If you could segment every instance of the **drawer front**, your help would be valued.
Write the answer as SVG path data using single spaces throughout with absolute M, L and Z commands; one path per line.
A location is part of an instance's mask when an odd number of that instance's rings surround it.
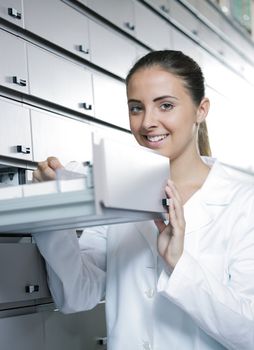
M 28 92 L 28 76 L 27 71 L 26 50 L 24 41 L 0 29 L 0 58 L 1 62 L 0 69 L 0 84 L 11 89 L 17 90 L 26 93 Z
M 92 89 L 91 74 L 82 67 L 56 55 L 34 46 L 30 45 L 28 47 L 28 68 L 30 80 L 30 94 L 40 98 L 77 111 L 89 115 L 93 115 L 93 94 Z
M 23 27 L 24 23 L 24 16 L 22 6 L 22 0 L 1 0 L 0 7 L 0 17 L 1 17 L 11 22 L 16 25 Z
M 88 60 L 90 57 L 90 53 L 88 31 L 88 21 L 86 17 L 63 2 L 58 0 L 24 0 L 25 24 L 25 28 L 30 31 L 74 53 Z
M 0 126 L 1 124 L 0 133 L 0 154 L 5 156 L 17 158 L 21 159 L 32 160 L 31 132 L 30 123 L 30 118 L 29 109 L 22 107 L 22 105 L 18 103 L 10 102 L 6 102 L 9 100 L 0 99 Z
M 31 300 L 51 297 L 47 287 L 45 269 L 41 259 L 42 259 L 35 245 L 28 243 L 0 243 L 0 276 L 1 280 L 0 295 L 0 303 L 8 303 Z

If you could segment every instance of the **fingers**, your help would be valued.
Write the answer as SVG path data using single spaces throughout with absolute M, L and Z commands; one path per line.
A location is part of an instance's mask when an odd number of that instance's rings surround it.
M 33 173 L 33 182 L 40 182 L 44 181 L 55 180 L 56 178 L 56 170 L 63 167 L 59 160 L 55 157 L 48 157 L 46 161 L 40 162 L 38 163 L 38 167 Z
M 184 212 L 183 207 L 182 200 L 178 191 L 176 187 L 173 182 L 169 180 L 168 182 L 165 190 L 170 200 L 169 209 L 169 219 L 171 224 L 175 229 L 177 225 L 181 230 L 185 231 L 184 230 L 185 226 Z

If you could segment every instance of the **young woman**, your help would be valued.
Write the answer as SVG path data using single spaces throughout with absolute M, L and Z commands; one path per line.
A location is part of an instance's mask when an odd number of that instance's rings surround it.
M 209 157 L 210 151 L 207 137 L 205 119 L 209 109 L 209 100 L 205 97 L 203 76 L 199 66 L 189 57 L 178 51 L 165 50 L 152 52 L 140 59 L 130 71 L 126 80 L 131 131 L 140 145 L 153 149 L 170 158 L 172 179 L 168 181 L 165 191 L 170 200 L 169 221 L 144 222 L 92 228 L 85 231 L 78 242 L 76 235 L 69 231 L 44 233 L 35 235 L 36 242 L 47 263 L 50 290 L 58 308 L 65 313 L 91 309 L 105 296 L 109 350 L 129 349 L 186 350 L 216 350 L 221 349 L 254 350 L 254 191 L 249 184 L 242 184 L 230 177 L 219 162 Z M 56 169 L 61 166 L 56 158 L 50 158 L 40 164 L 34 175 L 35 182 L 54 178 Z

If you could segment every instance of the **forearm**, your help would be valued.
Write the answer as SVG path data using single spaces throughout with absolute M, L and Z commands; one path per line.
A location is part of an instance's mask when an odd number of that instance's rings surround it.
M 80 311 L 90 309 L 96 305 L 103 297 L 105 288 L 105 271 L 93 263 L 85 253 L 81 253 L 77 237 L 74 231 L 53 231 L 34 235 L 35 240 L 39 249 L 45 260 L 48 274 L 48 281 L 52 296 L 58 308 L 63 312 L 67 313 Z

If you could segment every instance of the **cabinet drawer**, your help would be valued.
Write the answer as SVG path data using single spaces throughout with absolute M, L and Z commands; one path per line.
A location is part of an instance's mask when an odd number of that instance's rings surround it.
M 88 21 L 86 17 L 63 2 L 59 0 L 24 0 L 25 22 L 25 28 L 30 31 L 86 59 L 90 58 L 88 31 Z
M 153 49 L 161 50 L 170 47 L 170 29 L 171 29 L 170 25 L 163 20 L 150 10 L 143 5 L 139 3 L 135 3 L 135 8 L 136 30 L 136 36 L 139 40 Z
M 0 99 L 0 144 L 1 155 L 22 159 L 32 160 L 31 136 L 30 119 L 29 110 L 18 103 L 12 102 L 8 102 L 4 99 Z M 23 147 L 21 148 L 17 146 Z
M 23 17 L 24 19 L 22 5 L 22 0 L 1 0 L 0 7 L 0 17 L 1 17 L 19 26 L 23 27 L 24 24 Z
M 31 314 L 9 317 L 0 318 L 0 330 L 1 348 L 5 350 L 45 350 L 44 330 L 42 320 L 42 316 L 39 312 L 38 314 Z
M 103 120 L 114 125 L 116 125 L 129 130 L 129 122 L 127 102 L 126 93 L 126 89 L 125 84 L 117 81 L 113 79 L 102 76 L 97 75 L 93 75 L 94 94 L 95 104 L 95 114 L 96 118 Z M 104 94 L 106 90 L 108 93 Z
M 64 166 L 71 161 L 78 161 L 80 162 L 92 160 L 92 147 L 90 126 L 85 123 L 59 116 L 57 116 L 52 113 L 48 113 L 31 110 L 31 118 L 34 152 L 34 161 L 41 161 L 50 156 L 57 156 Z
M 89 22 L 89 27 L 91 42 L 91 58 L 92 62 L 101 67 L 121 77 L 125 78 L 129 69 L 130 69 L 136 57 L 136 50 L 134 45 L 127 40 L 121 36 L 116 34 L 112 31 L 92 21 Z
M 26 58 L 25 43 L 20 39 L 0 29 L 0 58 L 1 62 L 0 69 L 0 84 L 9 88 L 20 91 L 26 93 L 28 92 L 28 79 Z
M 54 54 L 34 46 L 30 45 L 28 47 L 28 68 L 30 80 L 30 94 L 40 98 L 77 111 L 89 115 L 93 115 L 93 98 L 92 89 L 91 74 L 82 67 Z
M 187 9 L 178 1 L 176 0 L 171 0 L 170 3 L 170 14 L 172 18 L 178 22 L 183 29 L 194 34 L 198 34 L 198 26 L 199 20 Z
M 133 4 L 132 0 L 120 0 L 122 1 L 116 0 L 87 0 L 88 6 L 93 10 L 113 23 L 117 26 L 131 34 L 135 34 L 135 26 L 134 19 Z
M 31 300 L 50 297 L 46 281 L 46 275 L 42 259 L 35 245 L 30 243 L 0 243 L 0 276 L 1 280 L 0 293 L 0 303 L 8 303 Z

